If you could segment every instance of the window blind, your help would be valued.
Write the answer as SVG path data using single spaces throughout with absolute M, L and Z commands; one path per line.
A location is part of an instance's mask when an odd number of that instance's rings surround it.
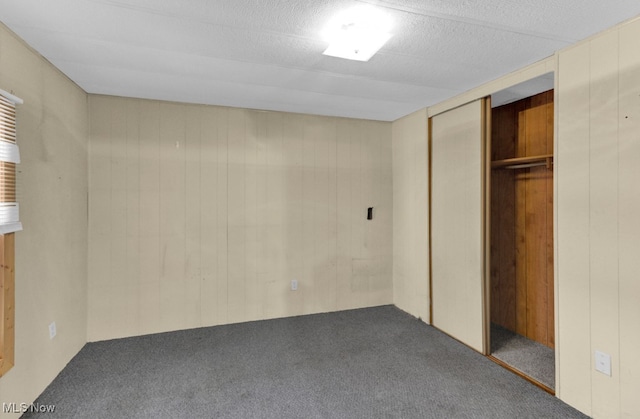
M 20 156 L 19 149 L 16 142 L 16 104 L 21 104 L 22 100 L 13 95 L 0 89 L 0 234 L 7 234 L 22 230 L 22 225 L 19 218 L 19 205 L 16 198 L 16 166 L 20 161 Z

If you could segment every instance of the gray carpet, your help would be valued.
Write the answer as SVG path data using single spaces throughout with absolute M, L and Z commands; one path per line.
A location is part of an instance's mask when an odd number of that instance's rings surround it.
M 56 404 L 55 414 L 46 414 L 47 418 L 388 418 L 585 418 L 582 414 L 545 392 L 472 350 L 392 306 L 372 308 L 189 330 L 87 344 L 36 401 L 41 404 Z
M 553 349 L 511 331 L 495 324 L 491 324 L 491 352 L 493 356 L 501 360 L 552 389 L 555 389 L 555 353 Z

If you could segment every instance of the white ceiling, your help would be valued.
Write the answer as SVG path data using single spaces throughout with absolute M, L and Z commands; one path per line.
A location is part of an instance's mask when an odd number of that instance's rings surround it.
M 260 109 L 383 120 L 394 120 L 416 110 L 439 102 L 553 54 L 557 50 L 627 19 L 640 14 L 640 0 L 628 0 L 324 0 L 0 0 L 0 20 L 88 92 L 103 94 Z M 322 55 L 327 46 L 320 34 L 324 25 L 338 11 L 363 3 L 376 5 L 388 12 L 394 22 L 392 39 L 368 62 L 349 61 Z

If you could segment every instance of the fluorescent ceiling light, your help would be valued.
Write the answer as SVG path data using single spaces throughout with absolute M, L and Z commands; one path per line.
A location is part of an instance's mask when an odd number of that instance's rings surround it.
M 323 54 L 336 57 L 360 61 L 368 61 L 387 41 L 392 36 L 389 32 L 391 22 L 388 16 L 378 9 L 368 6 L 363 6 L 350 9 L 336 16 L 327 26 L 323 32 L 324 38 L 331 43 Z

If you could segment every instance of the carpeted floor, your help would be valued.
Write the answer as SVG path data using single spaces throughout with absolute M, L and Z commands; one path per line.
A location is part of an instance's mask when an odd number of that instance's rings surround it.
M 87 344 L 37 400 L 41 404 L 56 404 L 55 414 L 45 414 L 49 418 L 387 418 L 585 418 L 582 414 L 550 395 L 460 343 L 392 306 L 374 308 L 205 328 Z
M 495 324 L 491 324 L 491 354 L 495 357 L 501 360 L 552 389 L 555 389 L 555 353 L 553 349 L 511 331 Z

